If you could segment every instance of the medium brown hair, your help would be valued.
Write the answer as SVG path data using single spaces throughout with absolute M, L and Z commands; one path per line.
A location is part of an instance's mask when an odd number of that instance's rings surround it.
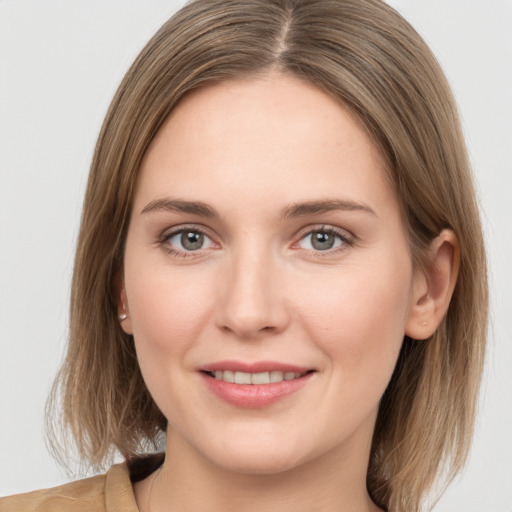
M 253 76 L 275 70 L 293 75 L 311 83 L 350 109 L 358 118 L 384 156 L 404 214 L 414 264 L 425 265 L 428 246 L 444 227 L 454 231 L 460 245 L 461 260 L 459 277 L 447 315 L 433 336 L 424 342 L 405 339 L 394 374 L 381 401 L 368 470 L 367 487 L 376 504 L 395 512 L 414 512 L 442 469 L 451 477 L 463 466 L 469 449 L 484 355 L 487 319 L 487 285 L 485 253 L 475 193 L 456 106 L 443 73 L 424 41 L 400 15 L 380 0 L 194 0 L 179 11 L 151 39 L 124 77 L 106 116 L 94 153 L 84 204 L 72 284 L 68 353 L 55 385 L 49 410 L 60 398 L 63 424 L 71 432 L 82 458 L 94 466 L 104 464 L 116 449 L 128 459 L 150 447 L 168 423 L 147 390 L 138 366 L 132 337 L 122 332 L 117 319 L 118 298 L 117 283 L 123 264 L 123 251 L 139 167 L 145 151 L 169 113 L 188 91 L 216 82 Z

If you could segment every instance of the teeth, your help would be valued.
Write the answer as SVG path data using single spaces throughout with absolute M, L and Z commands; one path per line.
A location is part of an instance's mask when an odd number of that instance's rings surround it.
M 235 377 L 233 372 L 231 371 L 224 371 L 223 374 L 222 380 L 223 380 L 230 383 L 234 383 L 235 381 Z
M 271 371 L 270 374 L 270 382 L 272 383 L 281 382 L 283 379 L 283 372 L 277 371 Z
M 242 372 L 235 372 L 235 383 L 238 384 L 251 384 L 251 374 Z
M 215 371 L 214 374 L 215 379 L 222 380 L 226 382 L 246 385 L 253 384 L 260 384 L 278 383 L 284 380 L 290 380 L 297 379 L 304 375 L 304 373 L 290 372 L 275 371 L 256 373 L 225 371 Z
M 256 373 L 251 375 L 251 383 L 254 384 L 266 384 L 270 383 L 270 377 L 269 372 L 264 372 L 262 373 Z

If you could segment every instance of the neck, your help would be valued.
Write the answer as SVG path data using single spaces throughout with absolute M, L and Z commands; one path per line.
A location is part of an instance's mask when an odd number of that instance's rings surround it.
M 374 512 L 379 510 L 371 501 L 366 490 L 367 461 L 341 450 L 332 451 L 288 470 L 270 474 L 242 473 L 219 467 L 200 455 L 177 432 L 168 432 L 166 459 L 160 472 L 152 475 L 141 485 L 136 494 L 141 512 L 186 512 L 190 511 L 219 512 L 242 510 L 246 512 L 308 512 L 312 510 L 326 512 Z

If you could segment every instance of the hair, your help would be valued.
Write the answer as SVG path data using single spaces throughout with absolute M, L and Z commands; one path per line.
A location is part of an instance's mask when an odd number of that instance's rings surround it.
M 373 500 L 382 508 L 399 512 L 420 510 L 423 499 L 442 471 L 449 481 L 462 467 L 469 453 L 486 342 L 488 297 L 485 253 L 476 196 L 456 105 L 443 72 L 425 42 L 397 12 L 380 0 L 193 0 L 166 22 L 140 53 L 122 81 L 106 115 L 93 157 L 78 238 L 71 294 L 69 343 L 66 358 L 54 386 L 48 407 L 49 417 L 59 401 L 62 409 L 61 425 L 71 433 L 81 458 L 97 468 L 109 461 L 116 450 L 129 460 L 154 445 L 159 434 L 166 429 L 167 420 L 155 404 L 143 380 L 135 354 L 133 339 L 121 330 L 117 318 L 119 281 L 136 180 L 143 155 L 169 113 L 188 91 L 222 81 L 255 77 L 273 71 L 291 74 L 317 87 L 354 113 L 384 157 L 402 209 L 414 264 L 425 266 L 430 242 L 446 227 L 454 231 L 460 245 L 460 273 L 447 315 L 435 333 L 424 342 L 405 338 L 393 376 L 381 400 L 367 474 L 367 488 Z

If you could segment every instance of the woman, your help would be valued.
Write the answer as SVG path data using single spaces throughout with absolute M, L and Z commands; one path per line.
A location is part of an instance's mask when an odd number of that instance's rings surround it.
M 378 1 L 198 1 L 186 5 L 153 37 L 128 72 L 108 112 L 93 158 L 75 263 L 68 356 L 55 389 L 62 392 L 63 414 L 84 461 L 101 467 L 116 449 L 128 460 L 101 477 L 0 501 L 0 510 L 68 509 L 105 510 L 253 510 L 417 510 L 445 463 L 453 477 L 467 455 L 484 352 L 487 311 L 485 257 L 473 186 L 454 103 L 443 75 L 424 42 L 395 11 Z M 165 457 L 140 458 L 164 431 L 167 435 Z

